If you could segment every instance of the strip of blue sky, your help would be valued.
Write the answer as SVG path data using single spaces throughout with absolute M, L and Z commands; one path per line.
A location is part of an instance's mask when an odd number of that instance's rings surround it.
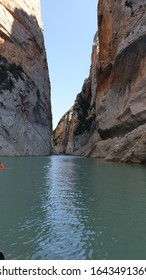
M 97 29 L 97 0 L 61 0 L 55 0 L 51 1 L 45 0 L 41 0 L 41 6 L 44 29 L 45 43 L 47 54 L 51 84 L 51 94 L 53 118 L 53 127 L 55 128 L 59 120 L 62 116 L 73 104 L 76 96 L 80 91 L 84 81 L 84 79 L 88 77 L 90 67 L 92 44 L 94 35 Z

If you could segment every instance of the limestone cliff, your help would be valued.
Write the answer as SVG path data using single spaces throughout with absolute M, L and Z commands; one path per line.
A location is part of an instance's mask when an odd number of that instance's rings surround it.
M 112 0 L 99 0 L 98 7 L 98 35 L 99 45 L 94 43 L 92 55 L 91 68 L 88 82 L 90 86 L 87 84 L 80 94 L 86 102 L 86 112 L 82 112 L 82 121 L 79 112 L 83 110 L 82 104 L 77 99 L 74 106 L 72 115 L 75 116 L 76 122 L 74 129 L 71 121 L 67 122 L 68 129 L 68 133 L 65 144 L 72 143 L 71 153 L 104 158 L 111 160 L 140 163 L 141 162 L 146 162 L 146 134 L 145 130 L 146 124 L 146 34 L 146 0 L 134 1 L 136 0 L 122 0 L 118 1 Z M 65 135 L 65 129 L 64 134 L 59 132 L 61 123 L 60 122 L 54 133 L 55 148 L 58 152 L 62 152 L 61 145 Z M 92 105 L 91 100 L 95 100 L 95 113 L 92 121 L 90 124 L 86 121 L 91 119 Z M 88 91 L 90 98 L 88 100 L 84 97 L 87 96 L 86 91 Z M 72 137 L 68 142 L 69 136 L 72 130 Z M 80 139 L 88 140 L 83 143 Z M 80 127 L 82 122 L 82 130 Z
M 9 1 L 5 0 L 0 0 L 0 155 L 43 155 L 50 154 L 51 150 L 51 142 L 52 120 L 50 98 L 50 83 L 48 73 L 42 26 L 40 11 L 40 0 L 31 1 L 33 0 L 13 0 Z

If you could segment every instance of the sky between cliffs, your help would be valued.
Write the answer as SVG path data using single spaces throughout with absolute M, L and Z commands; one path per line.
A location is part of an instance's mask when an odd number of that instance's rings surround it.
M 69 110 L 74 103 L 76 96 L 81 90 L 84 80 L 88 77 L 90 68 L 93 37 L 97 29 L 97 0 L 41 0 L 41 8 L 44 31 L 45 43 L 51 83 L 51 96 L 53 119 L 53 128 L 55 128 L 58 122 L 65 112 Z

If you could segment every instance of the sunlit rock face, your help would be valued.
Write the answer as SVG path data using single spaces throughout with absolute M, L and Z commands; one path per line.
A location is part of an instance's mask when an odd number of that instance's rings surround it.
M 99 0 L 98 7 L 98 39 L 94 40 L 93 44 L 93 48 L 90 73 L 88 81 L 90 81 L 90 90 L 88 83 L 85 85 L 84 92 L 90 92 L 89 95 L 87 110 L 83 112 L 84 105 L 77 97 L 74 107 L 74 114 L 76 117 L 76 125 L 74 130 L 72 123 L 68 123 L 68 131 L 72 131 L 72 154 L 84 155 L 89 156 L 106 158 L 108 160 L 139 163 L 146 162 L 146 134 L 145 130 L 146 120 L 146 0 L 122 0 L 118 1 L 112 0 L 107 1 L 103 0 Z M 54 134 L 55 146 L 59 153 L 65 131 L 59 134 L 60 122 Z M 91 99 L 95 101 L 94 110 L 95 108 L 94 121 L 87 125 L 87 121 L 92 111 Z M 85 96 L 83 92 L 79 95 L 85 100 Z M 82 119 L 82 130 L 79 129 Z M 81 110 L 84 117 L 80 118 Z M 67 135 L 65 145 L 68 144 Z M 75 136 L 78 131 L 78 137 Z M 85 136 L 88 131 L 88 137 Z M 84 142 L 80 140 L 88 140 Z
M 100 67 L 98 68 L 97 75 L 98 84 L 97 88 L 96 107 L 96 119 L 97 129 L 100 135 L 102 142 L 98 142 L 95 150 L 92 155 L 97 156 L 103 156 L 110 160 L 115 160 L 127 162 L 146 162 L 146 149 L 144 141 L 145 135 L 145 130 L 143 126 L 146 121 L 146 36 L 146 1 L 126 0 L 128 1 L 99 1 L 98 13 L 99 35 L 99 57 Z M 106 144 L 104 149 L 103 143 Z
M 40 10 L 40 0 L 31 1 L 33 0 L 10 0 L 12 1 L 1 0 L 0 3 L 0 155 L 14 155 L 18 156 L 23 155 L 45 155 L 51 153 L 51 143 L 52 121 L 50 98 L 50 85 L 44 42 Z

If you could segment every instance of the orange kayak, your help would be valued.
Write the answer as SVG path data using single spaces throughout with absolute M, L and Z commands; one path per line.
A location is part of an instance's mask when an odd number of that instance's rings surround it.
M 4 168 L 6 167 L 2 164 L 0 164 L 0 167 L 1 169 Z

